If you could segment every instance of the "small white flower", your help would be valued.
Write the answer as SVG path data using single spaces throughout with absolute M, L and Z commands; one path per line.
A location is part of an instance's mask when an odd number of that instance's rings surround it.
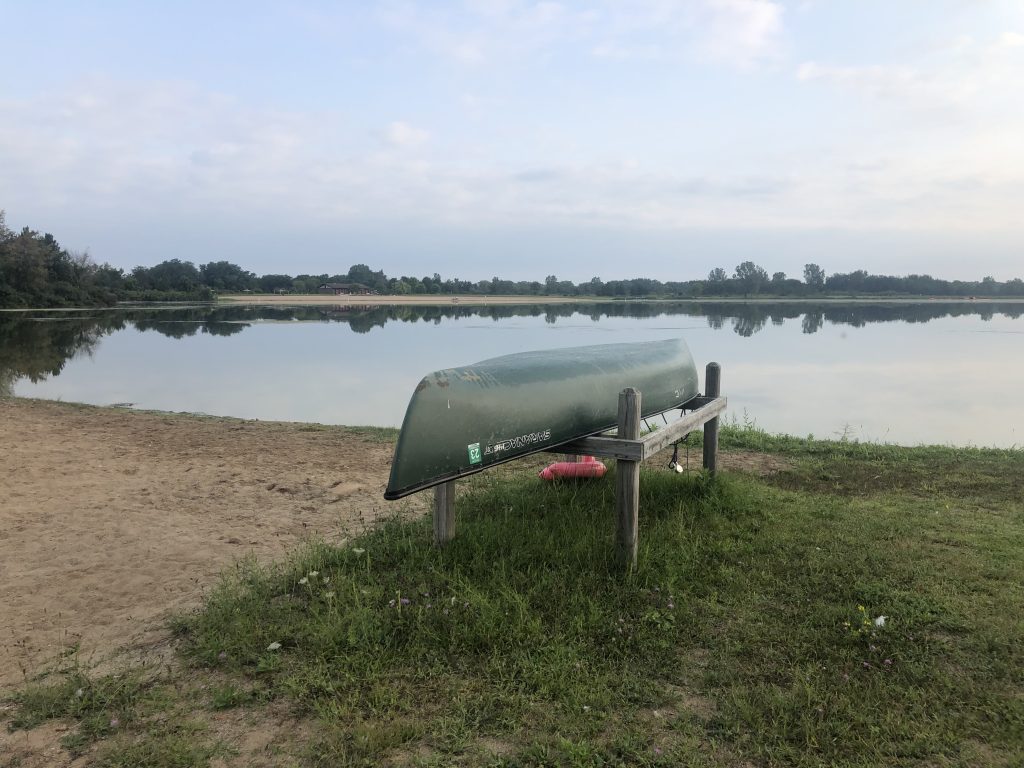
M 281 643 L 276 641 L 270 643 L 267 647 L 267 651 L 275 651 L 281 648 Z
M 887 620 L 887 616 L 881 615 L 874 619 L 874 625 L 877 627 L 881 627 L 885 626 Z
M 366 550 L 362 548 L 355 548 L 352 550 L 354 554 L 360 555 L 364 554 Z
M 80 688 L 75 691 L 75 696 L 78 698 L 82 698 L 84 695 L 84 689 Z
M 325 585 L 330 583 L 330 577 L 325 577 L 322 579 L 322 583 Z
M 309 579 L 310 578 L 314 578 L 319 575 L 319 571 L 315 570 L 311 570 L 308 574 Z
M 308 577 L 302 577 L 298 582 L 299 584 L 304 585 L 308 583 Z
M 590 711 L 591 707 L 587 705 L 583 705 L 582 708 L 583 711 L 586 712 Z

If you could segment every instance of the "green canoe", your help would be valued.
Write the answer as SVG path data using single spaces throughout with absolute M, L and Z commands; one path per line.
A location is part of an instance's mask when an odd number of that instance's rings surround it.
M 681 405 L 698 395 L 698 375 L 687 345 L 680 338 L 665 341 L 602 345 L 519 353 L 428 374 L 417 386 L 408 407 L 396 447 L 385 499 L 394 500 L 455 478 L 478 472 L 488 467 L 613 428 L 617 422 L 618 393 L 631 386 L 642 392 L 642 412 L 646 417 Z

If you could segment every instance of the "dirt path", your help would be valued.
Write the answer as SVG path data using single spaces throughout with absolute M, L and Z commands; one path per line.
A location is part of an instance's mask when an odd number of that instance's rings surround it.
M 333 541 L 396 509 L 382 499 L 391 457 L 392 445 L 344 428 L 144 413 L 28 400 L 0 400 L 0 629 L 0 695 L 66 648 L 78 645 L 84 660 L 97 661 L 96 655 L 156 639 L 168 614 L 195 604 L 224 567 L 250 552 L 263 561 L 280 555 L 314 533 Z

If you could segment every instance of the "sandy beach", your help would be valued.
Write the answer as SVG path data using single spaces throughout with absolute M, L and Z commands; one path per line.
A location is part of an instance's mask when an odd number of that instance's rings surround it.
M 595 302 L 595 297 L 476 295 L 457 296 L 440 294 L 400 295 L 371 295 L 295 294 L 276 295 L 264 294 L 224 294 L 217 297 L 218 302 L 225 303 L 287 305 L 304 305 L 335 304 L 372 306 L 377 305 L 424 305 L 428 306 L 445 305 L 511 305 L 534 304 L 559 304 L 589 302 Z
M 166 617 L 196 604 L 224 567 L 249 554 L 265 561 L 281 555 L 312 535 L 335 541 L 408 503 L 388 504 L 382 497 L 391 458 L 392 444 L 344 428 L 140 412 L 30 400 L 0 400 L 0 596 L 0 692 L 6 692 L 47 666 L 60 652 L 77 647 L 82 661 L 97 664 L 109 653 L 164 641 Z M 426 497 L 413 497 L 412 506 Z
M 538 295 L 524 296 L 488 295 L 368 295 L 298 294 L 273 295 L 267 294 L 222 294 L 217 297 L 217 303 L 294 306 L 305 305 L 318 305 L 381 306 L 385 305 L 466 306 L 596 303 L 636 302 L 651 303 L 748 304 L 768 304 L 775 303 L 798 304 L 921 304 L 936 303 L 951 304 L 1024 303 L 1024 297 L 981 298 L 962 296 L 937 297 L 933 296 L 836 296 L 807 297 L 777 296 L 714 296 L 669 298 L 641 297 L 552 296 Z

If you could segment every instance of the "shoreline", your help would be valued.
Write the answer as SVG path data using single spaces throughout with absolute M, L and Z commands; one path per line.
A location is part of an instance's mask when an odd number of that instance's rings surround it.
M 837 304 L 918 304 L 951 303 L 961 304 L 1024 303 L 1024 297 L 1001 298 L 939 297 L 687 297 L 673 298 L 637 297 L 565 296 L 520 296 L 430 295 L 407 296 L 387 295 L 323 295 L 315 294 L 293 295 L 257 295 L 227 294 L 216 297 L 215 305 L 271 304 L 276 305 L 317 305 L 322 304 L 460 306 L 560 304 L 612 304 L 635 303 L 668 304 L 765 304 L 769 303 L 806 304 L 828 303 Z
M 0 308 L 0 316 L 7 314 L 14 315 L 32 312 L 111 312 L 141 309 L 228 307 L 233 306 L 308 306 L 333 305 L 375 307 L 384 306 L 437 306 L 456 307 L 553 305 L 634 304 L 747 305 L 864 305 L 923 305 L 946 304 L 983 306 L 1024 304 L 1024 297 L 952 297 L 918 296 L 882 297 L 867 296 L 853 297 L 830 296 L 822 297 L 685 297 L 671 298 L 649 297 L 552 296 L 520 296 L 430 295 L 408 296 L 386 295 L 373 296 L 357 295 L 339 296 L 314 294 L 292 295 L 263 295 L 225 294 L 209 302 L 185 301 L 122 302 L 111 306 L 77 306 Z

